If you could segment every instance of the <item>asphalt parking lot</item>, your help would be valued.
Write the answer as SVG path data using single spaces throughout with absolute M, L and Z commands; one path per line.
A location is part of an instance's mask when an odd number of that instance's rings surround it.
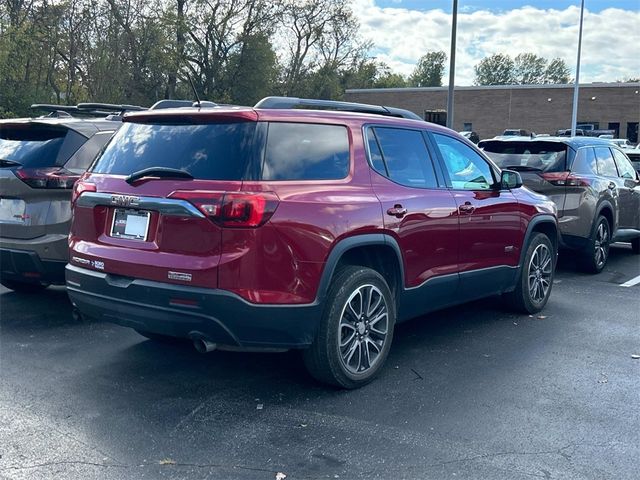
M 19 295 L 0 287 L 0 479 L 183 479 L 277 479 L 314 479 L 318 478 L 442 479 L 447 478 L 502 479 L 637 479 L 640 468 L 640 361 L 631 356 L 640 353 L 640 286 L 620 286 L 640 274 L 640 257 L 632 255 L 628 246 L 613 246 L 609 265 L 598 277 L 579 273 L 570 254 L 561 258 L 551 299 L 543 313 L 531 317 L 507 312 L 491 299 L 440 312 L 399 326 L 385 370 L 375 382 L 357 391 L 334 390 L 315 383 L 306 373 L 296 353 L 272 354 L 217 352 L 201 356 L 189 345 L 163 345 L 148 341 L 131 330 L 98 322 L 76 323 L 63 287 L 51 288 L 39 295 Z

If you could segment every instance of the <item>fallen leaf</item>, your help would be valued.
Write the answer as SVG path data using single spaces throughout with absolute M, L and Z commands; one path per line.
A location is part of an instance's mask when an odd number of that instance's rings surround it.
M 262 410 L 263 408 L 263 404 L 257 404 L 256 409 L 258 410 Z
M 281 472 L 277 472 L 275 478 L 277 480 L 284 480 L 287 476 L 287 475 Z
M 172 459 L 166 458 L 167 459 L 160 460 L 159 464 L 162 465 L 175 465 L 176 463 L 176 461 Z

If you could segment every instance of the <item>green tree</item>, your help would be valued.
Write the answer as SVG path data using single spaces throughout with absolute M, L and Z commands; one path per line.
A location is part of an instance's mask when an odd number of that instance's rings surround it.
M 570 71 L 566 64 L 564 60 L 560 58 L 553 58 L 549 63 L 546 70 L 544 83 L 551 84 L 565 84 L 570 83 Z
M 446 55 L 444 51 L 432 51 L 421 57 L 413 72 L 408 79 L 408 85 L 418 87 L 435 87 L 442 86 L 442 79 L 444 74 Z
M 259 33 L 241 39 L 242 48 L 232 54 L 229 59 L 228 66 L 230 77 L 230 96 L 233 103 L 244 105 L 253 105 L 262 98 L 271 95 L 277 79 L 277 58 L 268 36 L 264 33 Z
M 505 85 L 514 84 L 515 80 L 514 73 L 514 61 L 509 55 L 503 54 L 494 54 L 483 59 L 474 67 L 475 73 L 475 85 Z
M 514 60 L 514 67 L 513 74 L 516 83 L 525 85 L 534 84 L 541 84 L 545 82 L 547 71 L 547 60 L 533 53 L 521 53 L 516 56 Z

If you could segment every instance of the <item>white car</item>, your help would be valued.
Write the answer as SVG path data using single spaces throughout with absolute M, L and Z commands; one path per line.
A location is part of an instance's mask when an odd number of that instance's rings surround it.
M 634 144 L 633 144 L 627 139 L 622 139 L 619 138 L 615 139 L 610 139 L 611 142 L 617 146 L 623 149 L 634 149 Z

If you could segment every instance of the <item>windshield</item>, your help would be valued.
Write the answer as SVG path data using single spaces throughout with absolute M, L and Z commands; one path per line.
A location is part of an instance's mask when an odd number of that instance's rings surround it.
M 0 159 L 18 163 L 24 167 L 34 168 L 51 166 L 55 165 L 67 132 L 65 129 L 35 128 L 28 126 L 0 126 Z
M 219 180 L 240 180 L 245 178 L 250 161 L 255 150 L 253 147 L 256 122 L 236 122 L 234 123 L 200 124 L 155 124 L 125 123 L 115 135 L 91 169 L 95 173 L 126 175 L 153 167 L 161 167 L 184 170 L 196 179 Z
M 499 167 L 504 169 L 527 170 L 536 170 L 547 172 L 564 171 L 566 167 L 567 145 L 555 142 L 515 142 L 487 141 L 480 146 L 485 152 Z

